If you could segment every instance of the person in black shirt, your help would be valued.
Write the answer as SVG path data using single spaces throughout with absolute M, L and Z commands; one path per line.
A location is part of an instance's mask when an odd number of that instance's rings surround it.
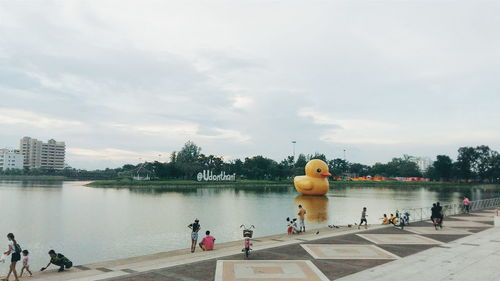
M 437 215 L 439 218 L 439 227 L 442 228 L 443 219 L 444 219 L 443 209 L 439 202 L 437 202 L 436 205 L 437 211 Z
M 195 219 L 194 223 L 193 223 L 187 226 L 192 230 L 191 237 L 192 243 L 191 248 L 191 252 L 194 253 L 195 251 L 198 238 L 198 231 L 200 230 L 201 226 L 198 219 Z

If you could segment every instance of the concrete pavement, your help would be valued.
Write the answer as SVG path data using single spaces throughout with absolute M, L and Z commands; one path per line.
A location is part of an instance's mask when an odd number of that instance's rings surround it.
M 390 226 L 372 226 L 367 231 L 344 227 L 340 229 L 320 229 L 318 235 L 313 231 L 300 235 L 277 235 L 256 239 L 250 260 L 244 260 L 241 251 L 243 241 L 220 244 L 215 251 L 190 254 L 188 249 L 133 258 L 81 266 L 64 273 L 51 272 L 38 274 L 30 280 L 120 280 L 129 281 L 152 280 L 227 281 L 252 280 L 269 281 L 278 279 L 282 281 L 317 280 L 402 280 L 469 280 L 473 276 L 482 276 L 478 280 L 500 280 L 492 265 L 499 262 L 500 234 L 493 227 L 493 212 L 487 211 L 471 215 L 465 215 L 446 218 L 443 230 L 436 231 L 431 224 L 424 222 L 415 223 L 403 230 Z

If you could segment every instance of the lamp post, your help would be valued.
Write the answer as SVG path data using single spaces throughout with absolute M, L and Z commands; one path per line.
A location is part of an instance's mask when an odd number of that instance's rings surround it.
M 296 141 L 294 140 L 292 141 L 293 147 L 293 159 L 295 162 L 295 149 Z

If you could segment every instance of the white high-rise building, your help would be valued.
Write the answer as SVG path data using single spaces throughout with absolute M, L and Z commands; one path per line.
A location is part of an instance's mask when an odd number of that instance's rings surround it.
M 21 153 L 17 150 L 7 149 L 0 149 L 0 170 L 17 169 L 23 169 L 23 157 Z
M 36 139 L 28 137 L 23 137 L 20 141 L 20 151 L 24 158 L 24 167 L 32 169 L 33 168 L 38 168 L 55 169 L 57 170 L 64 169 L 65 157 L 65 143 L 56 141 L 52 139 L 45 143 Z
M 410 161 L 416 163 L 419 168 L 421 172 L 425 172 L 433 163 L 433 161 L 428 157 L 410 157 Z

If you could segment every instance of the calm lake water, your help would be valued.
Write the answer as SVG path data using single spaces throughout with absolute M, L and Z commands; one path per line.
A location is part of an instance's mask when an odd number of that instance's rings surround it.
M 255 224 L 255 237 L 285 232 L 285 218 L 295 216 L 298 204 L 302 204 L 308 211 L 306 222 L 309 229 L 332 224 L 345 224 L 357 222 L 363 206 L 368 207 L 369 223 L 380 223 L 381 214 L 392 212 L 396 209 L 426 207 L 437 201 L 444 203 L 459 203 L 464 194 L 475 200 L 500 196 L 499 189 L 481 186 L 455 188 L 449 187 L 443 189 L 420 187 L 366 187 L 345 186 L 334 187 L 326 197 L 310 197 L 298 196 L 293 187 L 271 188 L 261 191 L 237 188 L 205 188 L 181 190 L 138 190 L 85 187 L 86 182 L 38 182 L 0 181 L 0 204 L 1 208 L 0 231 L 0 246 L 6 248 L 7 242 L 5 237 L 8 232 L 13 232 L 21 245 L 31 252 L 32 266 L 37 269 L 48 262 L 47 251 L 51 249 L 64 253 L 76 264 L 82 264 L 190 247 L 190 232 L 187 226 L 196 217 L 201 220 L 202 232 L 209 229 L 219 242 L 241 239 L 240 224 Z M 5 271 L 8 265 L 0 263 L 0 270 Z

